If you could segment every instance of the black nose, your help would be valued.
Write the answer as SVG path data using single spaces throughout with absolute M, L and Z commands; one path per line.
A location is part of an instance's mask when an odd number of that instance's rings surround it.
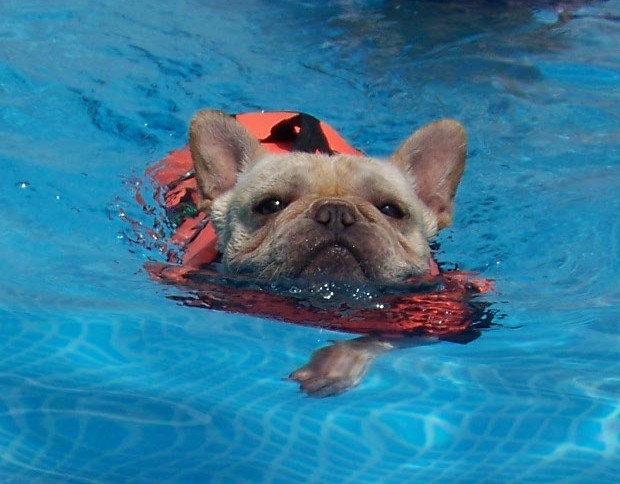
M 356 223 L 357 219 L 356 215 L 356 211 L 354 207 L 345 201 L 323 201 L 316 206 L 314 212 L 313 217 L 315 221 L 328 227 L 334 230 L 342 230 L 347 228 Z

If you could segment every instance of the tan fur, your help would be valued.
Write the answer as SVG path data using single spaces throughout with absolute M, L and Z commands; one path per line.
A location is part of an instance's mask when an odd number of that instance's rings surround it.
M 462 126 L 456 121 L 442 120 L 427 126 L 410 136 L 389 160 L 343 155 L 334 156 L 300 153 L 266 154 L 255 139 L 235 120 L 217 111 L 202 111 L 195 116 L 190 128 L 190 146 L 203 207 L 208 208 L 219 238 L 225 271 L 242 272 L 266 280 L 278 277 L 322 277 L 360 281 L 393 282 L 428 271 L 429 241 L 438 230 L 450 224 L 454 197 L 464 166 L 466 140 Z M 256 206 L 268 198 L 280 199 L 286 208 L 271 214 L 256 213 Z M 401 219 L 386 215 L 379 210 L 387 203 L 396 204 L 405 214 Z

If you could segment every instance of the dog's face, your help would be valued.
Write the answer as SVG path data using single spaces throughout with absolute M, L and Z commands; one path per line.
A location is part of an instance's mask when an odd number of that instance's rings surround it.
M 270 154 L 263 151 L 258 141 L 234 119 L 218 111 L 202 111 L 195 116 L 190 127 L 190 148 L 195 166 L 202 208 L 209 211 L 220 241 L 224 267 L 227 272 L 249 274 L 263 281 L 281 277 L 380 283 L 393 283 L 429 271 L 429 239 L 451 222 L 453 200 L 464 166 L 466 140 L 463 128 L 456 121 L 442 120 L 427 126 L 410 136 L 388 161 L 365 157 L 300 153 Z

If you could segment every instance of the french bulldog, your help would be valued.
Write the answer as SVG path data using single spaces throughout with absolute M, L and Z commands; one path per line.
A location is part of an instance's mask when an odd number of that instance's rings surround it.
M 223 269 L 227 274 L 242 274 L 261 281 L 270 281 L 282 278 L 383 285 L 395 283 L 428 273 L 431 253 L 429 241 L 452 221 L 454 197 L 464 169 L 466 153 L 466 134 L 461 124 L 455 120 L 443 119 L 424 126 L 410 135 L 388 159 L 338 154 L 329 155 L 294 152 L 275 154 L 264 151 L 258 140 L 231 116 L 217 110 L 203 110 L 196 114 L 190 123 L 189 142 L 200 200 L 199 208 L 208 213 L 218 237 Z M 340 341 L 316 351 L 309 362 L 289 375 L 308 395 L 320 397 L 338 394 L 358 384 L 376 357 L 398 345 L 413 343 L 365 336 L 352 340 Z M 430 338 L 415 343 L 433 342 Z

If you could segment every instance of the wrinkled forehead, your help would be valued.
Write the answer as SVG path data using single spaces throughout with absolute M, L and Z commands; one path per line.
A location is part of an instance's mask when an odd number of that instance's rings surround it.
M 348 195 L 371 196 L 375 192 L 386 192 L 404 200 L 414 196 L 411 182 L 403 172 L 389 161 L 359 156 L 337 155 L 330 156 L 301 153 L 283 155 L 267 154 L 244 172 L 239 178 L 237 188 L 239 192 L 266 191 L 279 191 L 283 190 L 296 191 L 301 195 L 307 192 L 321 196 L 341 196 Z

